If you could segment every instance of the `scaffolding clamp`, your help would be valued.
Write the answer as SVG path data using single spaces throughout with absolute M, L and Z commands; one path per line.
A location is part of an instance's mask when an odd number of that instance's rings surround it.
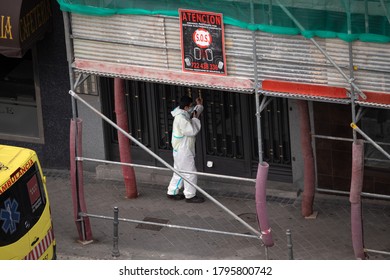
M 357 125 L 356 124 L 352 122 L 350 125 L 355 131 L 357 129 Z

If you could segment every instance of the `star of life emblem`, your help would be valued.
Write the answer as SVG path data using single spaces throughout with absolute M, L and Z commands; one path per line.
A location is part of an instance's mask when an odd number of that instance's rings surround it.
M 16 226 L 20 221 L 20 213 L 18 210 L 18 203 L 14 198 L 11 202 L 11 198 L 8 198 L 8 199 L 4 201 L 4 208 L 0 209 L 0 219 L 3 221 L 2 230 L 6 233 L 10 232 L 8 233 L 13 234 L 16 230 Z

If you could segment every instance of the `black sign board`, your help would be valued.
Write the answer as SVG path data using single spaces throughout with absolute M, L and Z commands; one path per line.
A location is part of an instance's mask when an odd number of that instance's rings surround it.
M 9 57 L 21 58 L 37 41 L 42 39 L 47 31 L 51 30 L 52 24 L 52 17 L 51 0 L 0 0 L 0 54 Z
M 200 11 L 179 9 L 181 38 L 182 66 L 183 71 L 188 72 L 205 73 L 221 75 L 226 75 L 226 64 L 224 44 L 224 33 L 223 16 L 219 13 L 204 12 Z

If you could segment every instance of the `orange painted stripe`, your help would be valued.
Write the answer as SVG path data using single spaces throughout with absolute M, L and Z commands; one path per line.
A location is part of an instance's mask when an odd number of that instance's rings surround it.
M 364 92 L 367 97 L 367 99 L 364 99 L 359 96 L 359 101 L 372 103 L 385 104 L 390 104 L 390 93 L 376 92 Z
M 262 89 L 265 90 L 278 92 L 298 94 L 313 96 L 327 97 L 332 98 L 339 98 L 343 99 L 348 98 L 347 94 L 347 90 L 345 88 L 325 86 L 324 85 L 308 84 L 292 82 L 281 81 L 273 80 L 263 80 L 262 83 Z
M 308 84 L 292 82 L 281 81 L 273 80 L 264 80 L 262 83 L 262 89 L 265 90 L 278 92 L 316 96 L 334 98 L 342 98 L 340 99 L 348 98 L 347 94 L 347 90 L 343 88 L 312 84 Z M 364 93 L 367 97 L 367 99 L 364 99 L 359 96 L 359 101 L 371 103 L 382 104 L 390 104 L 390 93 L 378 92 L 368 92 L 364 91 Z

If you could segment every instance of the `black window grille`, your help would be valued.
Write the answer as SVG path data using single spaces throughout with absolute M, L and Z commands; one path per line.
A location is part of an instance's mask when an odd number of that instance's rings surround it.
M 142 143 L 147 147 L 151 147 L 151 138 L 149 126 L 152 117 L 150 114 L 147 106 L 149 102 L 150 96 L 144 93 L 147 92 L 148 83 L 142 82 L 128 81 L 126 89 L 126 97 L 128 116 L 129 130 L 132 136 Z
M 238 94 L 230 92 L 213 91 L 209 90 L 205 96 L 205 111 L 204 115 L 206 144 L 206 154 L 222 157 L 242 159 L 244 157 L 243 146 L 243 134 L 241 122 L 241 108 L 240 97 Z
M 275 165 L 291 165 L 291 157 L 288 114 L 288 99 L 274 98 L 261 113 L 262 139 L 263 158 L 267 163 Z M 252 102 L 251 110 L 252 120 L 252 125 L 254 134 L 253 141 L 252 157 L 255 161 L 259 161 L 258 150 L 256 116 L 256 111 L 255 102 Z

